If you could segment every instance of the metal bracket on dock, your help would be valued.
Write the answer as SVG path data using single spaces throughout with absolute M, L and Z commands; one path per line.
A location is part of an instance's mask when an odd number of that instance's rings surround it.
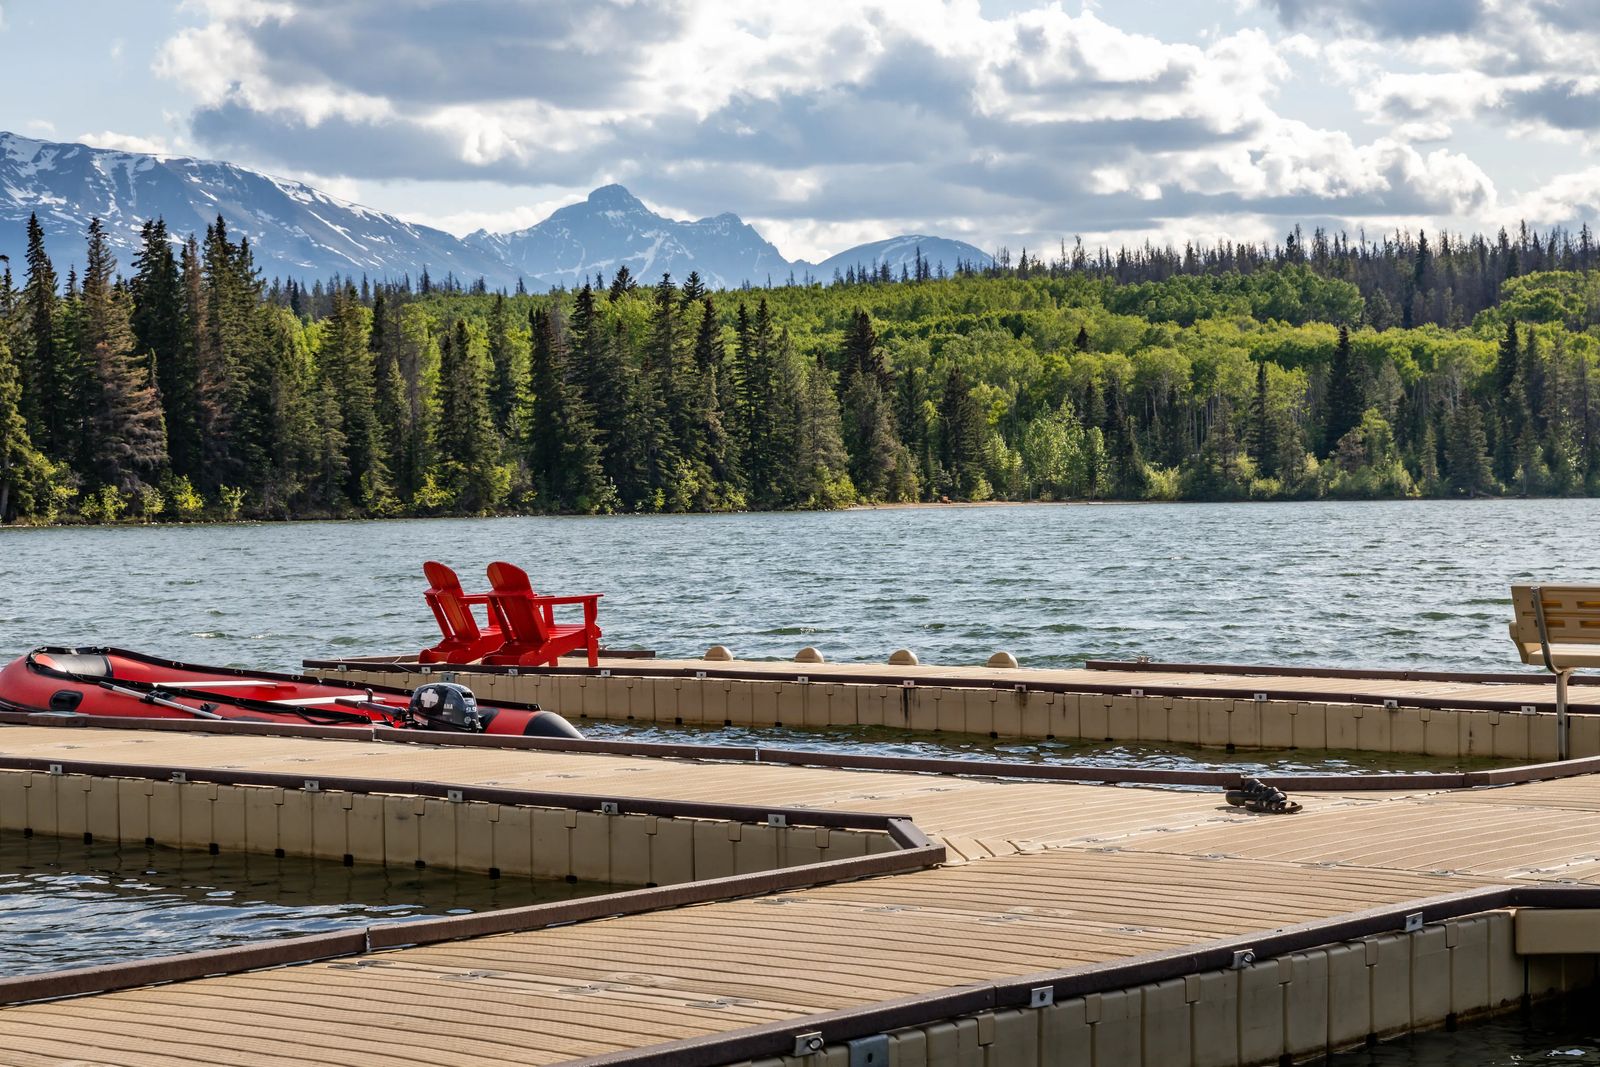
M 608 668 L 603 668 L 598 670 L 598 677 L 603 678 L 610 678 L 612 675 L 612 671 Z
M 301 787 L 303 792 L 312 793 L 316 793 L 321 792 L 320 780 L 314 779 L 305 779 Z
M 797 683 L 804 684 L 809 683 L 809 676 L 801 675 L 795 677 L 795 682 Z
M 1250 966 L 1255 962 L 1256 956 L 1253 949 L 1234 950 L 1231 969 L 1240 970 L 1244 969 Z
M 460 789 L 448 789 L 446 793 L 446 798 L 448 802 L 455 803 L 460 803 L 464 801 L 464 792 Z
M 600 805 L 600 810 L 603 815 L 620 815 L 620 804 L 615 801 L 602 801 Z
M 799 1057 L 809 1056 L 821 1052 L 825 1046 L 824 1038 L 820 1031 L 808 1031 L 794 1035 L 794 1042 L 792 1055 Z
M 1029 1007 L 1034 1009 L 1048 1007 L 1054 1004 L 1055 991 L 1053 986 L 1046 986 L 1032 987 L 1030 994 Z
M 1268 701 L 1269 698 L 1267 693 L 1263 692 L 1257 692 L 1253 694 L 1253 700 L 1259 703 Z
M 1128 696 L 1136 698 L 1142 698 L 1145 694 L 1143 688 L 1134 688 L 1130 690 Z
M 1521 713 L 1526 714 L 1535 714 L 1537 709 L 1535 705 L 1523 704 L 1520 708 Z
M 788 827 L 787 816 L 783 814 L 767 814 L 767 825 L 771 827 Z
M 1384 709 L 1395 710 L 1399 708 L 1399 701 L 1395 698 L 1385 698 L 1383 702 Z
M 188 781 L 186 773 L 181 771 L 172 771 L 170 777 L 170 781 L 178 784 L 182 784 Z
M 1404 921 L 1404 932 L 1409 933 L 1417 932 L 1422 930 L 1424 923 L 1424 917 L 1422 912 L 1415 912 L 1406 914 Z

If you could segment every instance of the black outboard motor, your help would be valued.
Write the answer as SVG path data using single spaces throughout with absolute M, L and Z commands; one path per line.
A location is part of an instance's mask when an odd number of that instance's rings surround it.
M 451 682 L 435 682 L 420 686 L 414 690 L 407 712 L 408 725 L 416 728 L 450 730 L 469 732 L 483 732 L 486 726 L 484 718 L 480 715 L 474 693 L 466 686 Z

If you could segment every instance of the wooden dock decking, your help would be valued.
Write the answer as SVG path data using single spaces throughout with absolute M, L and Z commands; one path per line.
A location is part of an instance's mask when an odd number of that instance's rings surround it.
M 1306 812 L 1289 818 L 1243 815 L 1214 793 L 909 774 L 327 740 L 0 726 L 0 751 L 15 756 L 162 766 L 234 767 L 336 777 L 442 781 L 590 794 L 904 813 L 950 850 L 950 864 L 934 870 L 567 926 L 386 952 L 376 955 L 0 1009 L 0 1060 L 6 1063 L 205 1064 L 551 1064 L 899 998 L 975 982 L 1138 956 L 1483 886 L 1532 882 L 1600 883 L 1600 776 L 1464 792 L 1358 792 L 1305 795 Z

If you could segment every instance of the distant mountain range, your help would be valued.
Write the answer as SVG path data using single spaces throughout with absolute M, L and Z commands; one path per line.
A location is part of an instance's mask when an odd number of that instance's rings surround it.
M 680 281 L 693 269 L 714 289 L 809 278 L 825 282 L 853 267 L 875 268 L 885 261 L 897 276 L 920 253 L 928 263 L 953 271 L 959 261 L 985 265 L 991 257 L 971 244 L 938 237 L 907 235 L 854 247 L 815 264 L 788 260 L 756 230 L 731 212 L 688 222 L 658 216 L 620 185 L 605 186 L 529 228 L 509 233 L 477 231 L 463 238 L 334 198 L 302 183 L 276 178 L 231 164 L 51 142 L 0 132 L 0 255 L 9 255 L 20 285 L 28 214 L 37 212 L 57 271 L 82 260 L 86 227 L 91 217 L 102 219 L 122 269 L 129 269 L 143 221 L 162 216 L 174 235 L 200 234 L 220 213 L 235 236 L 248 236 L 264 275 L 309 281 L 334 275 L 416 279 L 424 267 L 435 280 L 451 275 L 467 283 L 483 277 L 492 288 L 513 288 L 519 279 L 532 291 L 577 284 L 602 272 L 609 279 L 623 263 L 645 283 L 667 272 Z

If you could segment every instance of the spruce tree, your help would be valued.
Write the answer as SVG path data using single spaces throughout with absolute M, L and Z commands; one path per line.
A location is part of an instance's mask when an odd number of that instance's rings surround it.
M 972 495 L 982 475 L 979 466 L 987 430 L 982 412 L 975 397 L 969 380 L 958 362 L 952 361 L 948 368 L 939 407 L 940 435 L 940 460 L 954 493 L 965 498 Z
M 1366 407 L 1364 382 L 1352 354 L 1347 327 L 1341 325 L 1329 375 L 1323 455 L 1331 455 L 1345 435 L 1360 423 Z
M 88 252 L 81 299 L 80 360 L 90 373 L 83 466 L 98 484 L 131 492 L 150 479 L 166 460 L 166 433 L 149 357 L 139 351 L 130 320 L 131 306 L 127 294 L 113 286 L 115 265 L 99 219 L 92 219 L 88 231 Z
M 0 525 L 9 521 L 31 482 L 39 481 L 43 470 L 44 460 L 33 447 L 21 409 L 21 384 L 19 368 L 6 343 L 4 331 L 0 331 Z
M 474 345 L 465 319 L 457 319 L 441 340 L 438 392 L 438 419 L 436 439 L 446 487 L 452 492 L 456 509 L 471 514 L 482 512 L 499 503 L 496 481 L 498 457 L 483 365 L 484 358 Z
M 832 508 L 846 505 L 854 501 L 855 493 L 848 474 L 848 457 L 843 443 L 839 405 L 832 374 L 820 359 L 802 372 L 787 329 L 780 336 L 776 359 L 783 368 L 778 380 L 789 397 L 780 398 L 779 407 L 794 410 L 792 460 L 782 469 L 778 484 L 790 503 L 809 508 Z
M 609 495 L 589 413 L 568 373 L 566 344 L 554 314 L 538 307 L 530 313 L 531 340 L 530 377 L 531 407 L 527 439 L 537 504 L 545 510 L 587 512 L 609 508 Z
M 61 460 L 69 457 L 74 443 L 75 405 L 80 381 L 74 352 L 61 341 L 58 318 L 58 278 L 45 248 L 43 230 L 35 214 L 30 214 L 27 226 L 27 278 L 19 305 L 28 344 L 19 355 L 21 386 L 21 411 L 26 422 L 34 431 L 34 444 L 52 459 Z
M 515 437 L 514 414 L 523 403 L 521 392 L 528 375 L 527 352 L 520 336 L 512 327 L 508 302 L 503 294 L 496 294 L 491 304 L 488 319 L 488 353 L 490 365 L 489 395 L 495 426 L 501 437 Z
M 369 344 L 370 314 L 361 304 L 353 282 L 332 288 L 330 316 L 321 324 L 323 330 L 319 356 L 323 377 L 333 384 L 338 394 L 341 425 L 346 438 L 347 468 L 345 494 L 349 501 L 360 508 L 381 512 L 393 507 L 393 489 L 377 414 L 377 398 L 373 354 Z
M 173 474 L 190 478 L 198 473 L 201 453 L 198 414 L 198 373 L 185 319 L 183 283 L 163 219 L 148 220 L 141 229 L 141 246 L 134 263 L 136 273 L 130 284 L 133 301 L 132 325 L 140 351 L 150 353 L 155 361 L 156 379 L 168 436 L 168 451 Z
M 1486 436 L 1481 412 L 1475 404 L 1464 397 L 1458 402 L 1450 423 L 1449 436 L 1446 445 L 1447 483 L 1454 493 L 1474 496 L 1489 489 L 1490 481 Z

